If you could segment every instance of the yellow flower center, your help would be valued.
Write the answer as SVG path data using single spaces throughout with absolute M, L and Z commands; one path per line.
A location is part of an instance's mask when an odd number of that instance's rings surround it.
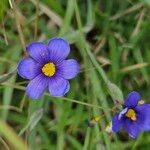
M 49 77 L 51 77 L 55 74 L 56 70 L 56 68 L 54 64 L 52 63 L 47 63 L 42 67 L 42 71 L 44 74 L 45 75 Z
M 133 121 L 136 121 L 136 114 L 134 110 L 133 109 L 129 109 L 126 114 L 125 116 L 129 118 Z

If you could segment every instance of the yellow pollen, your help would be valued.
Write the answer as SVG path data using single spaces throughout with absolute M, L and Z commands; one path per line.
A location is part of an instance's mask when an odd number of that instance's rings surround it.
M 55 74 L 56 70 L 56 68 L 54 64 L 52 63 L 48 63 L 46 64 L 42 67 L 42 71 L 44 74 L 45 75 L 49 77 L 53 76 Z
M 89 121 L 89 127 L 92 127 L 99 121 L 104 117 L 104 114 L 102 114 L 100 115 L 95 117 Z
M 133 109 L 129 109 L 126 114 L 125 116 L 129 118 L 133 121 L 136 121 L 136 114 L 134 110 Z
M 146 102 L 143 100 L 141 100 L 137 103 L 140 105 L 144 104 Z

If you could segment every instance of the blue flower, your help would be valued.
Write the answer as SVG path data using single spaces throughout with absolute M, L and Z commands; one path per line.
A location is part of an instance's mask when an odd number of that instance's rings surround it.
M 113 132 L 117 132 L 123 127 L 128 133 L 130 137 L 135 138 L 136 138 L 141 131 L 149 131 L 150 129 L 150 104 L 144 104 L 144 101 L 140 99 L 142 98 L 138 92 L 132 91 L 134 92 L 129 93 L 126 99 L 123 107 L 124 109 L 119 113 L 115 114 L 112 120 L 112 130 Z
M 47 87 L 51 96 L 63 96 L 69 91 L 70 87 L 69 81 L 68 80 L 73 78 L 78 74 L 79 70 L 79 65 L 76 60 L 72 59 L 65 60 L 69 54 L 70 52 L 70 47 L 68 43 L 68 42 L 61 38 L 54 38 L 49 41 L 48 45 L 43 44 L 45 43 L 39 42 L 34 42 L 30 43 L 27 47 L 27 52 L 29 53 L 29 57 L 25 58 L 19 62 L 18 69 L 18 73 L 22 78 L 29 79 L 30 81 L 26 89 L 26 92 L 29 97 L 33 99 L 39 99 L 42 95 Z

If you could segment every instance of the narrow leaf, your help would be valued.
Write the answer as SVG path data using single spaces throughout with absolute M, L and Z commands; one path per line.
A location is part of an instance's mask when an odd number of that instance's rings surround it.
M 29 119 L 29 120 L 23 129 L 19 132 L 19 136 L 23 134 L 28 128 L 30 132 L 31 130 L 35 129 L 34 128 L 40 120 L 42 118 L 43 114 L 43 108 L 40 109 L 33 113 Z
M 109 81 L 107 81 L 106 85 L 108 89 L 109 94 L 110 94 L 114 101 L 118 100 L 119 101 L 123 101 L 123 96 L 122 92 L 117 85 Z
M 6 81 L 12 77 L 12 76 L 16 74 L 17 70 L 18 69 L 13 70 L 12 72 L 5 74 L 1 75 L 0 78 L 0 83 L 2 83 Z
M 29 121 L 30 127 L 29 126 L 30 132 L 33 128 L 34 130 L 34 128 L 40 120 L 42 118 L 43 114 L 43 108 L 40 109 L 34 113 L 33 114 L 30 119 Z

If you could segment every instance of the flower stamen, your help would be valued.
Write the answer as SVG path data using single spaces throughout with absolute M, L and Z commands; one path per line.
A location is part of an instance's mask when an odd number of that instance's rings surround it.
M 133 121 L 136 121 L 136 114 L 134 110 L 133 109 L 129 109 L 126 114 L 125 116 L 129 118 Z
M 52 77 L 55 73 L 56 72 L 56 68 L 54 64 L 55 63 L 46 63 L 42 68 L 42 70 L 43 74 L 49 77 Z
M 91 119 L 88 124 L 89 127 L 92 127 L 99 121 L 104 117 L 104 114 L 101 114 Z
M 144 104 L 146 102 L 143 100 L 141 100 L 137 103 L 140 105 Z

